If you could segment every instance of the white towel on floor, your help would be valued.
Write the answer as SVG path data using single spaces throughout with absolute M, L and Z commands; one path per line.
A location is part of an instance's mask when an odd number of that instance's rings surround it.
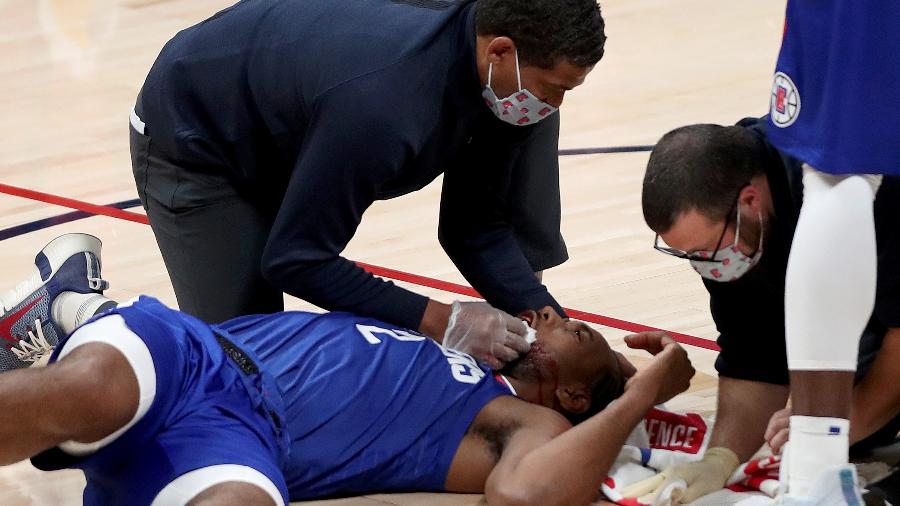
M 714 420 L 694 413 L 677 413 L 669 411 L 662 407 L 656 407 L 649 412 L 642 423 L 633 431 L 612 467 L 608 476 L 601 486 L 601 491 L 609 500 L 625 506 L 642 506 L 635 497 L 623 497 L 619 491 L 628 485 L 652 476 L 670 465 L 700 459 L 708 444 Z M 740 466 L 729 481 L 727 488 L 696 501 L 694 505 L 724 505 L 733 504 L 754 496 L 774 497 L 778 490 L 778 466 L 781 458 L 768 455 L 761 455 Z

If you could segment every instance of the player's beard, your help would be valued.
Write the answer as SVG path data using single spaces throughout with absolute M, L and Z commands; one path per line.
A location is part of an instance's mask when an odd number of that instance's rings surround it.
M 528 369 L 533 366 L 524 364 L 523 360 L 527 354 L 526 353 L 511 361 L 506 363 L 502 368 L 496 371 L 498 373 L 504 376 L 519 379 L 524 379 L 521 377 L 530 375 Z
M 501 369 L 496 372 L 505 376 L 517 379 L 523 381 L 536 381 L 544 379 L 549 375 L 555 375 L 558 369 L 556 362 L 544 348 L 539 341 L 536 341 L 528 352 L 509 362 Z

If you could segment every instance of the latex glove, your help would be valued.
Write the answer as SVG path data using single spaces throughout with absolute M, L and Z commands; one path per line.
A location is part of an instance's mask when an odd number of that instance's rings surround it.
M 529 327 L 527 323 L 483 302 L 456 302 L 451 305 L 451 312 L 442 343 L 444 347 L 467 353 L 480 362 L 484 363 L 495 369 L 500 369 L 508 362 L 513 360 L 530 349 L 530 344 L 525 337 L 528 333 Z
M 654 476 L 625 487 L 622 491 L 623 497 L 638 497 L 639 502 L 647 504 L 658 504 L 657 502 L 669 504 L 677 504 L 690 503 L 703 496 L 723 488 L 728 480 L 740 464 L 737 455 L 732 451 L 723 447 L 708 448 L 701 460 L 693 462 L 674 465 Z
M 784 444 L 788 441 L 789 433 L 789 423 L 792 412 L 791 407 L 786 407 L 774 413 L 769 422 L 764 436 L 766 441 L 774 454 L 779 454 Z

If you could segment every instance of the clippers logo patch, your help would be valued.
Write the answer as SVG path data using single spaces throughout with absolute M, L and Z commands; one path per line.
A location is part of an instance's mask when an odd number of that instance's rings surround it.
M 777 72 L 774 77 L 770 103 L 770 117 L 775 125 L 782 128 L 790 126 L 796 120 L 799 115 L 801 104 L 799 93 L 796 86 L 789 76 L 781 72 Z

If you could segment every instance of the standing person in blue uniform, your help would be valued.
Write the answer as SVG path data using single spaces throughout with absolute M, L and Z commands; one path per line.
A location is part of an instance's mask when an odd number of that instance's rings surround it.
M 604 23 L 596 0 L 416 0 L 243 1 L 178 34 L 167 43 L 148 74 L 131 116 L 131 152 L 136 183 L 182 309 L 210 323 L 242 315 L 283 310 L 282 291 L 330 310 L 350 311 L 414 329 L 468 351 L 496 366 L 523 351 L 522 326 L 511 316 L 527 308 L 549 306 L 564 314 L 538 275 L 568 258 L 561 235 L 557 153 L 560 105 L 567 90 L 579 86 L 604 53 Z M 469 282 L 491 303 L 445 305 L 374 277 L 340 255 L 370 204 L 421 189 L 443 172 L 439 242 Z
M 721 349 L 715 365 L 719 376 L 716 420 L 707 454 L 699 462 L 667 469 L 654 481 L 644 483 L 644 493 L 664 488 L 666 481 L 684 480 L 687 484 L 685 503 L 722 487 L 740 462 L 748 460 L 766 440 L 777 452 L 784 436 L 779 429 L 794 377 L 789 374 L 784 321 L 785 276 L 792 248 L 796 246 L 795 231 L 804 201 L 803 162 L 778 151 L 768 139 L 773 130 L 766 118 L 747 118 L 732 126 L 702 124 L 685 126 L 664 134 L 651 153 L 643 186 L 642 205 L 646 223 L 657 235 L 656 249 L 691 261 L 709 293 L 711 313 L 720 335 L 717 341 Z M 856 378 L 852 398 L 850 442 L 856 456 L 864 456 L 869 449 L 893 443 L 900 428 L 900 286 L 900 182 L 898 176 L 885 176 L 873 207 L 877 240 L 879 292 L 874 311 L 861 335 Z M 838 497 L 828 500 L 818 495 L 819 504 L 854 504 Z M 841 492 L 841 488 L 823 485 L 814 494 Z
M 786 273 L 785 288 L 785 324 L 788 364 L 791 371 L 792 410 L 789 442 L 785 452 L 786 504 L 808 504 L 827 482 L 842 482 L 856 502 L 853 467 L 847 465 L 854 375 L 859 337 L 871 314 L 878 294 L 884 289 L 879 280 L 873 203 L 883 176 L 900 174 L 900 30 L 900 3 L 892 1 L 856 2 L 848 0 L 789 0 L 787 7 L 785 30 L 771 94 L 770 139 L 779 150 L 804 162 L 804 197 Z
M 0 463 L 8 464 L 33 455 L 33 463 L 42 469 L 79 468 L 86 473 L 85 504 L 174 505 L 189 504 L 284 504 L 289 500 L 403 490 L 485 492 L 489 504 L 588 504 L 596 498 L 599 486 L 629 433 L 649 408 L 686 389 L 694 372 L 683 348 L 661 333 L 628 338 L 629 345 L 656 355 L 639 373 L 619 354 L 612 351 L 602 336 L 582 323 L 565 320 L 551 307 L 524 312 L 521 319 L 537 333 L 530 352 L 496 375 L 466 354 L 443 348 L 422 334 L 347 313 L 318 314 L 294 312 L 247 316 L 212 326 L 146 297 L 110 309 L 111 302 L 100 295 L 53 291 L 47 296 L 54 323 L 70 335 L 55 350 L 48 366 L 0 373 Z M 81 320 L 96 311 L 103 313 L 80 326 Z

